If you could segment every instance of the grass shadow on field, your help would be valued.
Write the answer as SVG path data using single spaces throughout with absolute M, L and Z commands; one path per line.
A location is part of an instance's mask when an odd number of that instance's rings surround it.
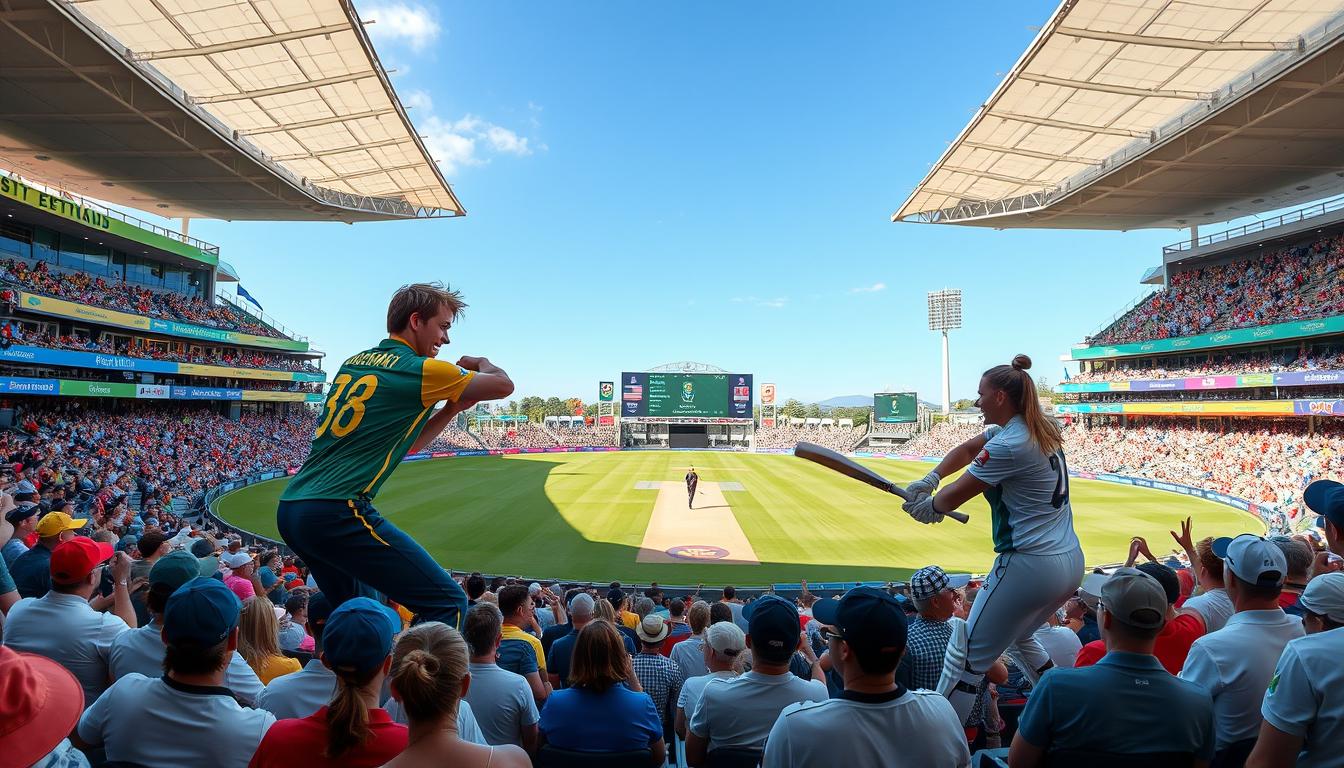
M 409 533 L 446 568 L 541 579 L 602 583 L 615 580 L 677 584 L 758 585 L 812 581 L 902 580 L 910 576 L 911 568 L 857 566 L 841 562 L 804 564 L 762 561 L 759 565 L 694 562 L 668 564 L 635 562 L 658 491 L 634 491 L 630 473 L 613 473 L 598 465 L 588 472 L 564 462 L 541 459 L 513 460 L 498 456 L 404 463 L 374 504 L 387 519 Z M 218 511 L 227 521 L 266 536 L 275 536 L 275 507 L 287 478 L 244 488 L 219 500 Z M 589 484 L 575 478 L 593 477 Z M 571 520 L 582 521 L 582 532 Z

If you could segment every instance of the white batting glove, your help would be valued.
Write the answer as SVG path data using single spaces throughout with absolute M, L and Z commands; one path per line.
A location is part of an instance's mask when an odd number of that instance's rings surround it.
M 913 501 L 903 504 L 902 509 L 918 522 L 925 524 L 931 524 L 940 523 L 943 518 L 942 514 L 934 510 L 933 495 L 923 494 Z
M 923 478 L 911 483 L 906 487 L 906 491 L 915 497 L 925 494 L 931 494 L 938 488 L 941 478 L 936 471 L 931 471 Z

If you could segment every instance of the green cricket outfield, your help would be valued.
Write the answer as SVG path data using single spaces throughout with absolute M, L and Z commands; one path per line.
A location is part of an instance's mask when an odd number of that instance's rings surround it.
M 963 507 L 972 522 L 919 525 L 900 510 L 899 499 L 792 456 L 736 453 L 649 451 L 645 452 L 540 454 L 429 460 L 402 464 L 382 489 L 374 505 L 388 519 L 413 536 L 446 568 L 571 581 L 655 581 L 665 584 L 733 584 L 746 586 L 799 581 L 901 580 L 923 565 L 936 563 L 951 570 L 985 572 L 993 559 L 988 507 L 980 497 Z M 1124 561 L 1132 535 L 1144 535 L 1159 557 L 1175 549 L 1169 532 L 1186 516 L 1193 516 L 1195 538 L 1265 530 L 1257 518 L 1219 504 L 1172 493 L 1073 478 L 1069 487 L 1076 526 L 1089 566 Z M 216 512 L 230 524 L 276 539 L 276 503 L 287 478 L 242 488 L 217 500 Z M 922 476 L 931 465 L 885 459 L 858 460 L 901 484 Z M 687 510 L 683 476 L 692 465 L 701 479 L 703 509 Z

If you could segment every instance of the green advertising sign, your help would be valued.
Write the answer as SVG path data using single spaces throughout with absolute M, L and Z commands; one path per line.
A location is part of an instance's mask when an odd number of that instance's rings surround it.
M 1344 332 L 1344 315 L 1326 318 L 1223 331 L 1202 335 L 1111 345 L 1104 345 L 1071 349 L 1071 359 L 1080 360 L 1099 359 L 1216 348 L 1236 345 L 1275 342 L 1328 334 Z
M 182 256 L 212 267 L 217 266 L 219 260 L 217 255 L 171 238 L 136 226 L 65 198 L 44 192 L 4 175 L 0 175 L 0 195 L 50 214 L 139 243 Z
M 137 388 L 135 384 L 68 380 L 59 380 L 59 394 L 65 396 L 98 397 L 116 397 L 133 398 L 137 397 Z

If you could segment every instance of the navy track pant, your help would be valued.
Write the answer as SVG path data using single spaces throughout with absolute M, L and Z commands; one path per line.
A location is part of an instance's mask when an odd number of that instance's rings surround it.
M 302 500 L 280 502 L 278 510 L 278 528 L 285 542 L 307 566 L 323 593 L 334 607 L 363 593 L 361 587 L 371 587 L 416 614 L 416 621 L 439 621 L 459 630 L 467 605 L 467 596 L 450 575 L 413 539 L 384 518 L 365 500 Z

